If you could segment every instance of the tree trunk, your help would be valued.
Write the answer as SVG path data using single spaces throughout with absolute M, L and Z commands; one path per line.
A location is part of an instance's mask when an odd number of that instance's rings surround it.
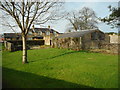
M 26 35 L 23 35 L 22 37 L 23 47 L 23 51 L 22 62 L 23 64 L 28 63 L 27 58 L 27 48 L 26 39 Z

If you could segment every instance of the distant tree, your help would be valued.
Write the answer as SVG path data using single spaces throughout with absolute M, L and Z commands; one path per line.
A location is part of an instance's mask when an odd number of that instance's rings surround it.
M 114 27 L 118 28 L 119 25 L 120 27 L 120 21 L 119 23 L 120 17 L 120 7 L 116 8 L 117 7 L 113 7 L 111 5 L 109 6 L 108 7 L 110 12 L 112 12 L 108 15 L 110 16 L 107 16 L 101 19 L 101 21 L 102 21 L 108 24 L 109 25 L 111 25 L 111 28 L 116 28 Z
M 66 33 L 75 31 L 74 27 L 70 24 L 72 23 L 68 23 L 66 26 L 65 34 Z
M 63 3 L 58 0 L 54 0 L 53 2 L 48 2 L 48 0 L 40 0 L 39 2 L 35 0 L 34 2 L 29 0 L 16 1 L 14 0 L 3 0 L 5 1 L 0 1 L 0 8 L 4 14 L 4 16 L 9 16 L 6 18 L 6 22 L 8 17 L 9 19 L 11 16 L 11 22 L 7 25 L 10 26 L 12 29 L 13 25 L 12 24 L 11 25 L 12 21 L 20 28 L 22 36 L 23 48 L 23 55 L 22 62 L 23 64 L 28 62 L 27 57 L 27 45 L 26 43 L 27 35 L 30 29 L 32 24 L 35 23 L 39 24 L 43 24 L 51 20 L 55 20 L 59 18 L 59 15 L 56 13 L 58 13 L 60 9 L 59 9 Z
M 73 29 L 77 31 L 78 30 L 92 29 L 97 28 L 96 23 L 97 25 L 97 17 L 94 11 L 91 9 L 87 7 L 83 7 L 82 9 L 77 12 L 78 11 L 69 12 L 66 18 L 72 26 Z

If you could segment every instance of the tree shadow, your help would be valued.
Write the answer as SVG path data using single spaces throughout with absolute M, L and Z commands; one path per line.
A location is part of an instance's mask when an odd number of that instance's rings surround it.
M 62 54 L 48 58 L 46 59 L 51 59 L 63 56 L 75 53 L 84 52 L 84 53 L 88 53 L 88 51 L 73 51 L 69 52 L 66 52 Z
M 67 55 L 75 53 L 79 53 L 82 52 L 87 53 L 91 53 L 89 51 L 85 51 L 81 50 L 82 51 L 75 51 L 67 52 L 54 56 L 46 58 L 38 59 L 41 60 L 48 60 L 56 58 Z M 30 61 L 31 62 L 35 62 L 39 60 L 32 61 L 34 60 Z
M 88 86 L 82 85 L 81 85 L 74 83 L 62 80 L 60 80 L 52 78 L 47 77 L 34 74 L 26 72 L 19 71 L 11 69 L 5 68 L 1 69 L 3 70 L 2 77 L 3 75 L 3 79 L 2 82 L 3 80 L 2 86 L 3 84 L 3 89 L 6 88 L 93 88 Z

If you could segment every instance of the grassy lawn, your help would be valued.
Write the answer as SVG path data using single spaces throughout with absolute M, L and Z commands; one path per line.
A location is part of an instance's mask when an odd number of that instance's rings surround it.
M 17 88 L 15 87 L 24 88 L 77 88 L 81 87 L 94 88 L 117 88 L 118 86 L 118 59 L 117 55 L 113 55 L 97 53 L 93 53 L 81 51 L 76 51 L 61 49 L 56 49 L 51 48 L 47 49 L 33 50 L 28 50 L 28 57 L 29 63 L 27 64 L 22 64 L 21 58 L 22 52 L 23 51 L 9 52 L 4 51 L 3 54 L 3 62 L 2 60 L 3 68 L 3 87 L 12 87 Z

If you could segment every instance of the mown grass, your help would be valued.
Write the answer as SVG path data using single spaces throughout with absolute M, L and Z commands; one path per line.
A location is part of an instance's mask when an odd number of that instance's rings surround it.
M 21 62 L 22 56 L 22 51 L 10 52 L 5 51 L 4 50 L 2 59 L 3 58 L 2 62 L 3 66 L 3 87 L 10 87 L 29 88 L 67 88 L 86 87 L 91 88 L 89 87 L 96 88 L 117 88 L 118 86 L 118 57 L 117 55 L 113 55 L 97 53 L 93 53 L 82 51 L 76 51 L 61 49 L 56 49 L 50 48 L 48 49 L 32 50 L 28 50 L 28 57 L 29 63 L 27 64 L 22 64 L 22 60 Z

